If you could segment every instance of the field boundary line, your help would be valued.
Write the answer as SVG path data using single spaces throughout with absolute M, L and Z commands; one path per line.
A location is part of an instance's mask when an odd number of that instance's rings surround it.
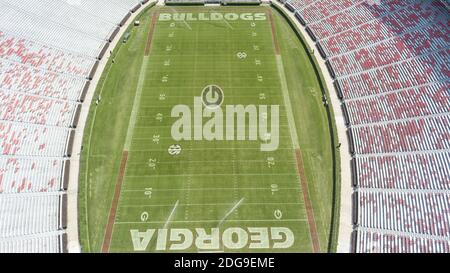
M 276 55 L 280 55 L 280 49 L 279 45 L 277 41 L 276 34 L 277 33 L 276 30 L 272 14 L 271 10 L 270 9 L 267 13 L 269 20 L 271 28 L 272 39 Z
M 121 189 L 124 178 L 126 166 L 128 158 L 128 151 L 123 151 L 119 172 L 115 188 L 115 190 L 110 210 L 109 214 L 103 242 L 102 247 L 102 252 L 105 253 L 109 252 L 109 248 L 111 243 L 113 228 L 117 211 L 119 196 L 120 198 Z
M 148 57 L 150 53 L 153 37 L 154 32 L 158 16 L 159 12 L 157 11 L 156 10 L 152 17 L 152 20 L 151 25 L 149 29 L 147 41 L 145 49 L 144 56 Z
M 313 250 L 316 253 L 320 252 L 320 242 L 318 238 L 317 228 L 315 221 L 314 213 L 311 201 L 309 197 L 309 192 L 308 185 L 304 171 L 303 166 L 303 161 L 301 151 L 299 148 L 295 152 L 298 164 L 298 169 L 300 180 L 302 191 L 305 207 L 309 225 L 311 240 L 312 240 Z

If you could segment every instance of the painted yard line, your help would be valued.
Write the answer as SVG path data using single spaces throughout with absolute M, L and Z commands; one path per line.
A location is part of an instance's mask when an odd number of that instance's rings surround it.
M 293 202 L 283 203 L 278 202 L 274 203 L 246 203 L 241 206 L 251 206 L 272 205 L 292 205 L 296 206 L 298 205 L 303 207 L 304 203 L 297 202 Z M 166 204 L 168 205 L 162 204 L 153 204 L 151 205 L 142 204 L 138 205 L 123 205 L 119 207 L 123 208 L 127 208 L 127 207 L 131 208 L 135 207 L 139 208 L 144 207 L 171 207 L 174 205 L 170 204 Z M 197 203 L 195 204 L 180 204 L 179 207 L 188 206 L 229 206 L 233 204 L 227 203 Z
M 291 103 L 289 95 L 289 91 L 287 85 L 286 78 L 282 61 L 281 56 L 282 55 L 278 55 L 276 56 L 277 60 L 277 65 L 279 69 L 279 73 L 284 102 L 284 108 L 287 114 L 288 125 L 292 142 L 292 143 L 294 150 L 299 148 L 297 131 L 293 113 L 291 106 Z
M 172 125 L 156 125 L 152 126 L 136 126 L 133 128 L 140 129 L 172 129 Z M 203 126 L 197 126 L 193 125 L 191 126 L 192 130 L 203 130 Z M 248 129 L 248 126 L 235 126 L 231 128 L 234 128 L 235 130 L 240 129 Z M 279 127 L 285 128 L 289 128 L 289 124 L 280 124 Z M 225 126 L 224 125 L 224 130 L 225 130 L 229 127 Z M 244 141 L 248 139 L 245 139 L 241 141 Z
M 152 105 L 148 104 L 146 105 L 142 105 L 141 108 L 142 110 L 149 109 L 166 109 L 171 110 L 173 107 L 173 105 L 160 105 L 162 104 L 156 105 Z M 159 126 L 140 126 L 136 128 L 143 128 L 148 129 L 158 127 L 168 127 L 166 128 L 172 127 L 168 125 L 166 126 L 157 125 Z M 154 118 L 153 116 L 149 115 L 140 115 L 138 117 L 143 118 L 141 117 L 148 118 Z M 279 117 L 282 118 L 287 117 L 286 115 L 282 114 L 280 114 Z M 280 126 L 282 127 L 286 127 L 288 126 L 287 124 L 285 125 L 281 124 Z M 282 107 L 280 107 L 280 109 L 285 109 Z
M 275 72 L 278 70 L 274 69 L 259 69 L 258 72 Z M 182 72 L 186 73 L 186 69 L 170 69 L 170 72 Z M 249 69 L 248 70 L 244 69 L 240 69 L 239 72 L 244 72 L 255 73 L 256 76 L 256 74 L 255 70 Z M 197 72 L 211 72 L 211 69 L 198 69 Z M 213 69 L 214 71 L 219 73 L 221 72 L 225 72 L 228 70 L 224 69 Z M 155 74 L 160 75 L 161 72 L 159 71 L 154 71 Z M 176 66 L 178 65 L 173 65 Z
M 140 129 L 151 129 L 160 128 L 165 129 L 163 128 L 171 129 L 172 127 L 172 125 L 162 125 L 158 126 L 137 126 L 133 128 Z M 203 126 L 197 126 L 193 125 L 192 127 L 191 125 L 192 130 L 201 129 L 203 129 Z M 246 129 L 249 127 L 247 126 L 234 126 L 235 130 L 242 128 Z M 289 126 L 288 124 L 284 125 L 285 124 L 280 124 L 279 127 L 288 128 L 289 128 Z M 225 126 L 224 125 L 224 130 L 225 130 L 229 127 Z M 243 141 L 249 141 L 246 139 L 244 140 L 240 140 Z M 258 140 L 254 140 L 252 141 L 256 141 Z
M 184 20 L 183 21 L 183 22 L 187 27 L 189 30 L 192 30 L 191 26 Z
M 223 190 L 235 190 L 234 186 L 233 188 L 202 188 L 178 189 L 153 189 L 153 192 L 175 191 L 204 191 Z M 239 187 L 239 190 L 264 190 L 266 191 L 271 189 L 269 187 L 261 188 L 257 188 L 249 187 L 245 188 Z M 289 187 L 285 188 L 279 188 L 279 190 L 301 190 L 301 188 L 297 187 Z M 125 192 L 142 192 L 142 188 L 141 190 L 122 190 Z
M 226 25 L 232 30 L 234 30 L 234 27 L 226 20 L 222 18 L 222 21 L 225 22 Z M 229 32 L 228 35 L 230 35 Z
M 200 148 L 184 149 L 185 152 L 190 151 L 202 151 L 204 152 L 212 150 L 215 151 L 221 150 L 224 151 L 232 151 L 232 149 L 228 148 L 222 148 L 218 147 L 214 148 L 208 148 L 204 147 L 206 148 Z M 150 152 L 163 152 L 167 153 L 167 150 L 165 149 L 141 149 L 137 150 L 130 150 L 129 153 Z M 263 154 L 268 154 L 271 152 L 261 152 L 259 147 L 252 148 L 240 147 L 239 150 L 251 150 L 260 151 L 262 155 Z M 293 148 L 278 148 L 277 151 L 282 150 L 289 150 L 293 152 L 292 149 Z
M 164 66 L 167 68 L 171 66 L 174 67 L 174 66 L 179 67 L 188 66 L 192 64 L 193 60 L 180 60 L 176 62 L 176 65 Z M 162 67 L 162 63 L 172 56 L 169 55 L 164 58 L 160 58 L 156 60 L 154 58 L 151 65 L 160 68 Z M 260 65 L 265 67 L 268 66 L 275 66 L 275 62 L 274 61 L 265 59 L 265 57 L 261 58 L 257 57 L 259 58 L 254 58 L 260 60 L 262 64 Z M 224 61 L 218 61 L 223 65 L 233 65 L 237 63 L 239 61 L 232 61 L 228 62 Z M 211 71 L 218 72 L 226 72 L 226 70 L 221 68 L 212 68 L 209 70 L 204 70 L 211 72 Z M 210 64 L 209 62 L 201 60 L 198 60 L 199 64 L 206 65 Z M 268 71 L 272 72 L 276 69 L 262 69 L 262 71 Z M 250 73 L 251 72 L 255 72 L 255 70 L 247 69 L 249 70 L 243 69 L 245 71 Z M 243 64 L 243 66 L 250 66 L 250 64 Z M 177 69 L 175 70 L 179 71 L 182 69 Z M 186 70 L 183 71 L 186 72 Z
M 216 57 L 227 57 L 231 55 L 229 54 L 202 54 L 201 57 L 208 57 L 212 58 Z M 170 56 L 175 57 L 195 57 L 195 54 L 172 54 L 171 52 Z M 163 57 L 167 57 L 170 55 L 164 54 L 152 54 L 152 58 L 154 56 L 159 57 L 159 56 Z M 273 54 L 258 54 L 258 56 L 265 57 L 273 57 Z M 182 51 L 181 49 L 180 52 Z
M 240 199 L 237 203 L 234 204 L 234 205 L 225 215 L 220 221 L 218 224 L 218 226 L 221 226 L 232 213 L 239 208 L 240 205 L 244 202 L 245 198 Z
M 145 76 L 149 62 L 149 57 L 145 55 L 143 62 L 140 72 L 138 82 L 137 89 L 135 97 L 133 104 L 132 112 L 130 116 L 129 126 L 128 126 L 126 139 L 124 147 L 124 151 L 125 150 L 129 151 L 131 147 L 131 142 L 133 137 L 133 133 L 135 128 L 138 113 L 139 109 L 139 105 L 141 100 L 141 95 L 143 90 L 145 78 Z
M 169 223 L 173 217 L 174 214 L 179 204 L 179 200 L 177 200 L 165 223 L 163 227 L 163 229 L 166 229 L 167 228 Z
M 150 79 L 149 82 L 150 84 L 161 83 L 159 87 L 163 87 L 162 88 L 171 83 L 170 78 L 171 80 L 170 76 L 167 81 L 163 84 L 164 83 L 160 80 L 162 79 L 154 78 Z M 257 79 L 258 74 L 255 73 L 255 75 L 250 77 L 251 76 L 247 77 L 241 76 L 238 78 L 243 81 L 247 80 L 251 80 L 252 81 L 256 79 Z M 270 81 L 279 78 L 274 76 L 274 77 L 266 75 L 262 75 L 265 81 Z M 221 73 L 224 71 L 220 71 L 217 73 Z M 178 76 L 172 76 L 175 78 Z
M 263 86 L 259 87 L 245 86 L 234 86 L 232 85 L 227 88 L 228 89 L 235 89 L 233 90 L 240 89 L 254 89 L 261 90 L 268 89 L 275 90 L 279 89 L 279 86 Z M 179 90 L 179 87 L 175 86 L 166 86 L 161 84 L 158 88 L 170 89 L 174 89 Z M 198 85 L 192 86 L 190 86 L 186 85 L 182 87 L 185 89 L 193 89 L 197 90 L 199 87 Z
M 194 176 L 192 177 L 201 176 L 231 176 L 235 175 L 240 176 L 294 176 L 298 177 L 298 174 L 293 172 L 294 173 L 249 173 L 241 174 L 243 173 L 237 174 L 230 173 L 224 174 L 215 174 L 217 173 L 209 174 L 165 174 L 145 175 L 126 175 L 126 178 L 135 178 L 156 177 L 185 177 Z
M 307 219 L 279 219 L 281 220 L 273 219 L 257 219 L 253 220 L 247 219 L 240 219 L 236 220 L 227 220 L 227 222 L 267 222 L 271 223 L 282 222 L 307 222 Z M 174 221 L 170 222 L 175 224 L 180 223 L 216 223 L 220 221 L 221 220 L 181 220 L 179 221 Z M 136 222 L 130 222 L 126 221 L 128 222 L 118 222 L 114 223 L 117 225 L 138 224 L 158 224 L 165 223 L 165 221 L 158 221 Z
M 247 163 L 267 163 L 267 160 L 249 160 L 241 159 L 236 161 L 238 162 Z M 279 164 L 283 163 L 284 164 L 296 164 L 298 163 L 294 160 L 277 160 L 276 163 Z M 232 163 L 237 162 L 233 160 L 214 160 L 215 163 Z M 212 162 L 210 160 L 202 161 L 197 161 L 193 160 L 186 163 L 210 163 Z M 158 164 L 168 164 L 172 165 L 175 163 L 172 161 L 159 161 Z M 128 165 L 140 165 L 143 163 L 128 163 Z M 184 164 L 186 162 L 179 162 Z M 105 157 L 103 156 L 98 156 L 101 157 Z
M 133 140 L 153 140 L 153 136 L 149 137 L 134 137 Z M 172 137 L 168 137 L 160 136 L 160 140 L 163 139 L 161 140 L 167 139 L 171 140 L 170 142 L 174 141 Z M 182 142 L 187 143 L 192 142 L 196 142 L 196 140 L 182 140 Z M 290 136 L 280 136 L 280 138 L 290 138 Z M 166 143 L 169 144 L 169 142 Z
M 257 95 L 256 93 L 251 95 L 235 95 L 231 94 L 231 95 L 229 94 L 233 92 L 227 92 L 227 99 L 230 98 L 238 99 L 247 98 L 258 98 L 259 101 L 259 92 Z M 188 98 L 190 99 L 194 96 L 190 95 L 172 95 L 168 96 L 170 99 L 175 98 L 175 99 L 182 98 Z M 153 100 L 159 97 L 159 94 L 153 95 L 142 95 L 142 98 L 145 99 L 149 99 L 151 98 Z M 167 98 L 165 101 L 158 101 L 158 103 L 164 102 L 165 103 L 167 102 Z M 281 96 L 280 96 L 276 98 L 281 98 Z

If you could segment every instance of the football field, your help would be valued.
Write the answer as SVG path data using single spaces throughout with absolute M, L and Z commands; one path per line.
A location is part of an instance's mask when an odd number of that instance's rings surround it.
M 131 39 L 114 51 L 114 64 L 110 63 L 97 89 L 97 96 L 101 95 L 101 103 L 91 109 L 88 130 L 85 134 L 80 186 L 80 231 L 84 251 L 127 252 L 139 251 L 152 252 L 302 252 L 327 251 L 330 227 L 332 191 L 332 162 L 329 133 L 317 80 L 308 69 L 312 64 L 297 66 L 292 58 L 290 46 L 305 55 L 295 37 L 284 38 L 289 27 L 281 16 L 269 7 L 230 7 L 224 8 L 186 7 L 159 7 L 143 13 L 140 27 L 131 30 Z M 220 104 L 209 108 L 206 102 L 219 100 Z M 238 109 L 245 110 L 241 117 Z M 304 95 L 292 95 L 299 91 Z

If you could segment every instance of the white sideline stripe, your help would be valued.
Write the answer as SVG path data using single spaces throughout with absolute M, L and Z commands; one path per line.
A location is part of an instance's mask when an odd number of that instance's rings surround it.
M 141 97 L 144 85 L 145 77 L 145 73 L 147 69 L 147 67 L 149 63 L 149 58 L 148 56 L 144 56 L 143 61 L 140 72 L 138 81 L 137 90 L 136 92 L 131 115 L 127 132 L 126 141 L 124 146 L 124 150 L 128 151 L 130 149 L 133 135 L 133 131 L 134 131 L 138 113 L 139 109 L 139 104 L 141 100 Z
M 179 201 L 178 199 L 174 206 L 169 216 L 164 225 L 163 229 L 166 229 L 177 208 L 179 203 Z
M 243 198 L 235 204 L 226 214 L 220 221 L 218 225 L 219 226 L 221 226 L 226 219 L 228 217 L 242 204 L 245 199 L 246 198 Z
M 297 129 L 296 126 L 292 109 L 289 93 L 287 82 L 282 59 L 281 55 L 276 55 L 276 58 L 279 75 L 281 86 L 284 102 L 285 110 L 287 114 L 288 121 L 293 147 L 295 149 L 299 149 L 300 147 L 298 141 Z
M 278 220 L 274 219 L 258 219 L 252 220 L 244 219 L 246 220 L 241 219 L 239 220 L 227 220 L 227 222 L 305 222 L 308 220 L 306 219 L 282 219 Z M 182 220 L 178 221 L 172 221 L 172 223 L 215 223 L 219 221 L 217 220 Z M 115 224 L 119 225 L 128 224 L 153 224 L 164 223 L 164 221 L 149 221 L 145 222 L 116 222 Z

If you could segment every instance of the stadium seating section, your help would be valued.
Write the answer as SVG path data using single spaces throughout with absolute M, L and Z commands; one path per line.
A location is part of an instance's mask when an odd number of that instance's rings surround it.
M 450 252 L 450 113 L 450 15 L 448 1 L 365 0 L 361 1 L 339 0 L 290 0 L 281 2 L 294 12 L 297 18 L 307 31 L 328 63 L 330 72 L 340 95 L 347 120 L 353 159 L 352 169 L 354 184 L 354 215 L 353 252 Z
M 342 94 L 342 104 L 347 114 L 351 147 L 354 156 L 352 165 L 355 190 L 353 250 L 357 252 L 450 252 L 450 63 L 450 17 L 447 3 L 440 1 L 366 0 L 362 1 L 340 0 L 289 0 L 286 4 L 309 30 L 330 66 L 338 88 Z M 56 1 L 52 0 L 0 0 L 0 142 L 0 245 L 0 252 L 62 252 L 67 250 L 65 228 L 67 199 L 64 179 L 67 175 L 67 164 L 70 160 L 70 142 L 83 91 L 98 60 L 117 29 L 141 1 L 137 0 Z
M 98 0 L 94 1 L 32 0 L 28 1 L 0 0 L 0 31 L 0 239 L 0 252 L 60 252 L 67 251 L 65 228 L 66 228 L 67 179 L 68 165 L 70 161 L 70 139 L 76 124 L 75 116 L 82 100 L 82 94 L 97 61 L 116 30 L 130 14 L 142 3 L 138 0 Z

